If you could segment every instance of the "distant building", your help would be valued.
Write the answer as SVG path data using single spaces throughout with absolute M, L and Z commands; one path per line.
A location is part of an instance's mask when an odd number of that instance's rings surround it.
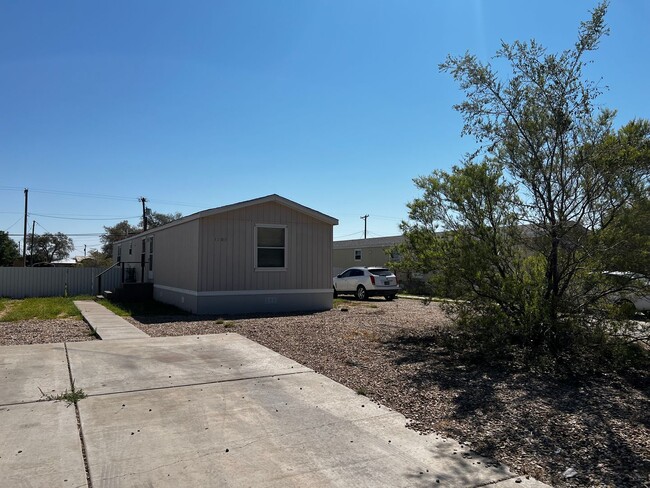
M 405 237 L 403 235 L 394 236 L 362 239 L 335 241 L 333 244 L 333 257 L 332 255 L 333 266 L 332 275 L 335 276 L 347 268 L 355 266 L 386 266 L 387 262 L 397 260 L 400 256 L 391 256 L 387 253 L 391 248 L 403 242 Z

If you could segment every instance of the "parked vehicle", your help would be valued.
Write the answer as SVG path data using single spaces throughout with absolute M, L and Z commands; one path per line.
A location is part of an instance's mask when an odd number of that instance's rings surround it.
M 393 272 L 385 268 L 377 267 L 353 267 L 346 270 L 333 278 L 333 291 L 335 299 L 340 294 L 354 294 L 358 300 L 365 300 L 372 296 L 383 296 L 388 300 L 394 299 L 399 290 L 399 284 L 397 278 Z
M 647 315 L 650 314 L 650 280 L 646 277 L 642 275 L 630 272 L 610 271 L 602 272 L 615 283 L 619 285 L 624 285 L 629 286 L 630 283 L 634 283 L 639 291 L 622 293 L 616 293 L 609 297 L 617 304 L 628 309 L 631 313 L 635 310 L 639 312 L 643 312 Z

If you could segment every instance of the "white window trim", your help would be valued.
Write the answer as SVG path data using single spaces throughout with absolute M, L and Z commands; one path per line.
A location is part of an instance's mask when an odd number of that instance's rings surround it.
M 363 257 L 363 254 L 362 249 L 354 249 L 354 257 L 353 255 L 354 261 L 362 261 Z M 359 254 L 359 258 L 355 257 L 357 256 L 357 251 Z
M 287 233 L 288 225 L 270 224 L 254 224 L 254 238 L 253 255 L 254 271 L 261 271 L 265 272 L 270 271 L 272 272 L 277 271 L 287 271 L 288 247 L 288 231 Z M 258 255 L 258 251 L 257 238 L 258 234 L 257 229 L 259 228 L 280 228 L 284 229 L 284 235 L 285 239 L 284 246 L 284 267 L 259 267 L 257 261 Z

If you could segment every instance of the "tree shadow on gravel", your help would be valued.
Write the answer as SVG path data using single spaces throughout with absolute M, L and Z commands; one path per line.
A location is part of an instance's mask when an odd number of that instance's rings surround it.
M 418 396 L 438 393 L 452 399 L 453 407 L 447 419 L 431 419 L 448 426 L 446 433 L 472 443 L 472 448 L 483 455 L 500 459 L 519 459 L 525 470 L 532 462 L 540 468 L 527 468 L 527 474 L 544 478 L 555 485 L 574 486 L 601 484 L 620 486 L 638 486 L 650 480 L 650 445 L 646 431 L 650 425 L 650 385 L 648 371 L 633 371 L 625 375 L 611 373 L 585 377 L 568 377 L 558 378 L 530 371 L 503 360 L 479 361 L 472 354 L 443 347 L 438 333 L 420 335 L 396 335 L 382 343 L 383 349 L 406 383 L 413 386 Z M 578 470 L 579 476 L 568 481 L 560 475 L 570 466 Z M 434 427 L 421 420 L 414 425 L 415 429 L 429 430 Z

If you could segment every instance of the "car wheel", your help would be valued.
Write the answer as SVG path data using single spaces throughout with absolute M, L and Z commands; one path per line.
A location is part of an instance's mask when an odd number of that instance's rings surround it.
M 367 293 L 365 287 L 361 285 L 359 285 L 356 291 L 356 296 L 358 300 L 367 300 Z
M 333 289 L 333 298 L 337 298 L 338 296 L 337 290 L 334 287 Z
M 395 297 L 394 293 L 393 295 L 386 295 L 385 298 L 387 301 L 392 301 Z

